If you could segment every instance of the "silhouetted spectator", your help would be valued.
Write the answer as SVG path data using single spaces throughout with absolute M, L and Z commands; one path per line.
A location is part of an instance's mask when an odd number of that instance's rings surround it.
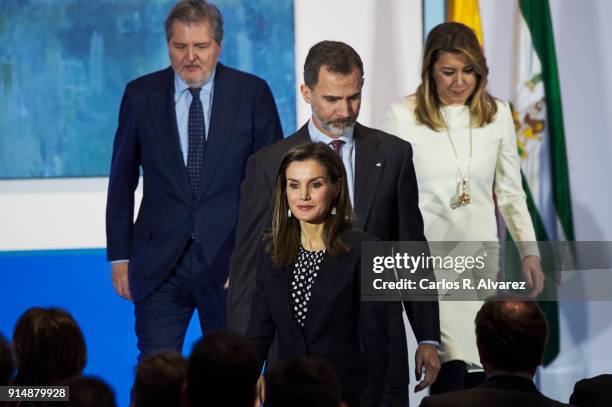
M 69 387 L 69 401 L 65 405 L 71 407 L 115 407 L 117 406 L 114 392 L 110 386 L 103 380 L 99 378 L 91 376 L 76 376 L 56 384 Z M 60 402 L 55 402 L 49 401 L 44 406 L 52 407 L 64 405 Z
M 570 398 L 570 404 L 579 407 L 607 407 L 612 406 L 612 374 L 604 374 L 587 379 L 583 379 L 577 382 L 574 387 L 574 390 Z
M 0 333 L 0 386 L 4 386 L 8 385 L 12 378 L 15 370 L 15 364 L 13 355 L 9 344 L 5 337 Z
M 195 345 L 189 358 L 188 375 L 188 397 L 191 407 L 212 406 L 253 407 L 255 402 L 256 394 L 256 384 L 260 374 L 255 350 L 247 339 L 235 333 L 228 331 L 218 331 L 206 335 Z
M 12 384 L 21 386 L 36 385 L 51 385 L 68 378 L 81 374 L 86 364 L 86 347 L 84 337 L 77 323 L 67 311 L 59 308 L 46 308 L 34 307 L 27 310 L 18 320 L 15 327 L 12 340 L 17 364 L 17 373 Z
M 187 378 L 187 360 L 179 353 L 175 351 L 161 351 L 141 361 L 137 366 L 133 390 L 133 407 L 181 407 L 182 390 Z
M 469 389 L 445 393 L 427 397 L 421 403 L 421 407 L 468 407 L 490 406 L 503 407 L 517 406 L 526 407 L 553 406 L 567 406 L 541 394 L 533 382 L 533 377 L 542 360 L 548 335 L 548 327 L 544 314 L 535 302 L 506 298 L 493 298 L 486 301 L 476 315 L 476 335 L 478 351 L 487 379 L 479 386 Z
M 341 399 L 341 389 L 334 370 L 326 362 L 300 357 L 285 360 L 274 364 L 265 377 L 265 407 L 309 407 L 313 406 L 322 407 L 332 407 L 347 406 Z

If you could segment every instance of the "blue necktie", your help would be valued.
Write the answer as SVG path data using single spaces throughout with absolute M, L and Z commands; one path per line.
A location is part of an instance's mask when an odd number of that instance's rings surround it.
M 197 194 L 200 184 L 200 174 L 204 159 L 206 143 L 205 124 L 203 108 L 200 98 L 200 94 L 201 88 L 188 88 L 193 98 L 189 108 L 188 125 L 188 146 L 187 163 L 186 167 L 190 185 L 194 200 L 197 196 Z M 200 241 L 197 229 L 194 222 L 194 229 L 191 237 L 196 241 Z

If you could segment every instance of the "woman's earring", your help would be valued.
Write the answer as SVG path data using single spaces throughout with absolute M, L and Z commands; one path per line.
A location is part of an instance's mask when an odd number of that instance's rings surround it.
M 336 215 L 337 211 L 335 206 L 334 206 L 331 211 L 331 215 Z
M 287 214 L 288 218 L 291 218 L 292 217 L 292 213 L 290 209 L 288 209 Z

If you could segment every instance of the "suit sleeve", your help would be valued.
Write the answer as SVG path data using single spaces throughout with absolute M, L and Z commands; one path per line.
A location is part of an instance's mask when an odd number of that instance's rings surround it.
M 241 195 L 238 220 L 236 230 L 236 241 L 230 262 L 228 304 L 228 321 L 229 327 L 237 332 L 245 334 L 251 309 L 251 301 L 255 280 L 254 264 L 257 258 L 257 248 L 262 239 L 265 229 L 271 225 L 272 197 L 272 186 L 268 185 L 263 168 L 260 164 L 257 154 L 248 159 L 245 178 L 241 187 Z
M 362 405 L 367 406 L 379 406 L 382 399 L 389 362 L 389 333 L 387 302 L 373 301 L 371 302 L 361 302 L 360 321 L 361 319 L 361 336 L 364 352 L 364 356 L 367 368 L 367 384 L 362 395 Z
M 258 87 L 255 102 L 254 129 L 254 138 L 253 153 L 264 147 L 270 145 L 283 138 L 283 133 L 275 101 L 268 85 L 265 81 L 261 80 Z
M 418 185 L 412 158 L 412 148 L 408 142 L 404 153 L 402 167 L 398 185 L 399 231 L 399 241 L 420 241 L 425 242 L 423 219 L 418 204 Z M 404 301 L 404 308 L 416 338 L 417 342 L 428 341 L 435 341 L 440 342 L 439 307 L 436 297 L 432 297 L 432 301 Z M 417 272 L 420 278 L 436 279 L 433 270 L 422 269 Z M 425 255 L 429 255 L 429 250 L 427 249 Z
M 134 212 L 134 192 L 138 184 L 140 161 L 138 139 L 131 93 L 128 85 L 124 93 L 120 107 L 118 128 L 115 135 L 109 180 L 106 211 L 107 255 L 108 261 L 130 259 L 130 253 Z
M 260 369 L 267 358 L 268 352 L 276 335 L 276 327 L 268 306 L 265 287 L 264 274 L 269 273 L 272 267 L 271 261 L 268 254 L 265 250 L 264 242 L 260 243 L 258 251 L 255 285 L 252 300 L 252 310 L 251 317 L 248 324 L 247 335 L 255 347 L 258 355 Z

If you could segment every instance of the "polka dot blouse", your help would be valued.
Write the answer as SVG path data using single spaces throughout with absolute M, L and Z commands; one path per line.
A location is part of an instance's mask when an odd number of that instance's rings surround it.
M 293 273 L 290 288 L 290 292 L 292 304 L 292 312 L 294 317 L 300 326 L 304 328 L 304 324 L 308 310 L 309 300 L 310 302 L 312 288 L 318 273 L 320 264 L 324 256 L 325 250 L 317 251 L 307 251 L 300 245 L 296 261 L 293 268 Z

